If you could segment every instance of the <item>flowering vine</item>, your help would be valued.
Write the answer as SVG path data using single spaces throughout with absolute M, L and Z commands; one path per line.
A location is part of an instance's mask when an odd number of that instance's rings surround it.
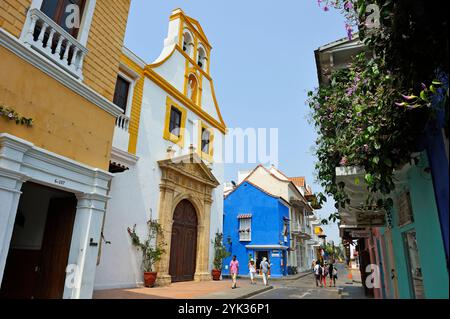
M 318 132 L 316 153 L 319 161 L 316 166 L 319 181 L 325 189 L 325 193 L 336 199 L 336 209 L 350 204 L 350 200 L 344 190 L 345 183 L 337 183 L 335 167 L 356 166 L 363 167 L 366 173 L 364 179 L 370 194 L 365 202 L 368 207 L 383 207 L 388 213 L 393 202 L 389 197 L 394 188 L 394 171 L 409 162 L 416 161 L 415 152 L 423 149 L 417 142 L 428 127 L 435 127 L 438 119 L 448 137 L 448 98 L 449 94 L 448 75 L 448 33 L 447 18 L 440 8 L 431 3 L 417 0 L 318 0 L 318 5 L 328 12 L 332 8 L 341 11 L 346 19 L 345 24 L 348 38 L 353 39 L 354 29 L 358 32 L 359 38 L 371 52 L 370 57 L 361 54 L 349 65 L 348 69 L 335 72 L 331 77 L 331 84 L 310 92 L 308 102 L 312 110 L 311 117 Z M 326 200 L 325 194 L 317 194 L 321 201 Z M 384 195 L 382 199 L 373 199 L 380 193 Z M 332 214 L 330 218 L 339 219 L 339 214 Z M 354 179 L 355 184 L 363 183 L 358 179 Z
M 11 108 L 5 107 L 7 106 L 1 106 L 0 104 L 0 117 L 4 117 L 6 119 L 11 121 L 15 121 L 16 124 L 25 125 L 29 127 L 33 126 L 33 119 L 24 117 L 19 115 L 16 111 Z

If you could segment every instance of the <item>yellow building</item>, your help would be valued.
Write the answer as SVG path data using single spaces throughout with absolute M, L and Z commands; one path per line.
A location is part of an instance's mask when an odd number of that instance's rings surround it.
M 25 298 L 91 298 L 93 289 L 96 263 L 101 239 L 101 231 L 112 174 L 108 172 L 115 128 L 124 112 L 113 102 L 129 8 L 131 0 L 114 1 L 114 5 L 108 0 L 1 0 L 0 5 L 0 289 L 0 297 Z

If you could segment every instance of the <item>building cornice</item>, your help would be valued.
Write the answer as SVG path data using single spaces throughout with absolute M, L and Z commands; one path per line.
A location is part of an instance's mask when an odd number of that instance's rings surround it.
M 116 117 L 122 114 L 122 110 L 111 102 L 80 81 L 74 78 L 50 60 L 34 51 L 25 45 L 19 40 L 0 27 L 0 45 L 7 49 L 26 61 L 65 86 L 94 104 L 106 112 Z
M 116 161 L 126 165 L 127 166 L 134 166 L 137 162 L 139 158 L 139 157 L 128 152 L 119 149 L 115 147 L 113 147 L 111 153 L 111 161 Z

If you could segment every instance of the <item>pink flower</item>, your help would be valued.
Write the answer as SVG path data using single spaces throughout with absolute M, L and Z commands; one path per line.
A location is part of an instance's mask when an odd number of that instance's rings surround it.
M 344 9 L 348 11 L 353 8 L 353 5 L 351 1 L 346 1 L 344 5 Z
M 348 162 L 347 157 L 344 156 L 344 158 L 343 156 L 340 162 L 341 167 L 342 166 L 346 166 Z

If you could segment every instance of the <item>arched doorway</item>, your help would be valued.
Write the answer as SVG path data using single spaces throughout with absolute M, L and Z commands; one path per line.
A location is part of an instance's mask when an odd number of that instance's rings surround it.
M 173 282 L 192 281 L 194 278 L 196 265 L 197 243 L 197 229 L 198 223 L 196 211 L 191 202 L 187 200 L 182 200 L 177 206 L 174 212 L 173 220 L 170 255 L 170 262 L 169 273 Z

